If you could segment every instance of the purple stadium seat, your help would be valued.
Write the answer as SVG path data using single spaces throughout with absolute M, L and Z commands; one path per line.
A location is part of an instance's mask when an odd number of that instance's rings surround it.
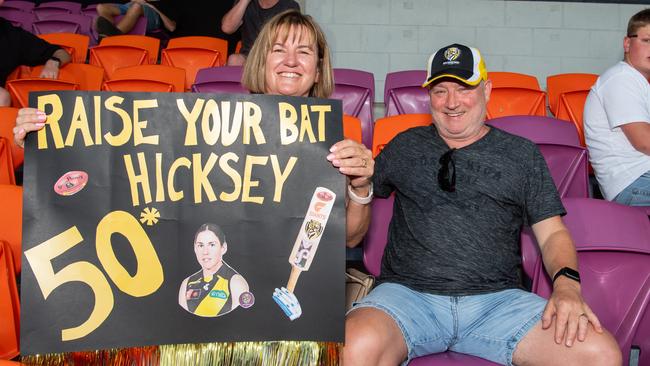
M 380 274 L 381 262 L 387 241 L 388 229 L 392 217 L 394 198 L 392 194 L 390 197 L 386 199 L 375 197 L 372 202 L 371 215 L 371 222 L 367 233 L 363 247 L 363 261 L 365 266 L 369 273 L 377 277 Z M 416 365 L 419 366 L 438 365 L 457 366 L 461 365 L 478 366 L 491 366 L 496 364 L 480 358 L 451 352 L 442 353 L 426 356 L 415 359 L 409 363 L 410 366 Z
M 81 12 L 82 6 L 80 2 L 70 1 L 52 1 L 48 2 L 43 2 L 33 10 L 48 8 L 53 9 L 64 9 L 73 14 L 78 14 Z
M 10 8 L 23 11 L 30 12 L 35 7 L 35 3 L 30 1 L 18 0 L 8 0 L 3 3 L 1 7 L 4 8 Z
M 88 36 L 92 39 L 93 38 L 92 23 L 92 18 L 88 16 L 81 14 L 51 14 L 46 17 L 41 21 L 61 21 L 78 24 L 79 28 L 79 32 L 76 33 L 83 34 Z M 47 32 L 42 32 L 39 34 L 45 33 L 49 33 Z M 75 32 L 66 32 L 69 33 L 75 33 Z
M 35 15 L 37 20 L 42 20 L 47 18 L 53 15 L 68 15 L 73 13 L 70 10 L 56 7 L 35 7 L 32 11 Z
M 83 8 L 82 7 L 81 13 L 85 15 L 89 16 L 93 18 L 97 16 L 98 15 L 96 10 L 97 6 L 97 4 L 91 4 L 87 6 Z
M 47 20 L 39 20 L 35 21 L 32 25 L 32 33 L 36 34 L 36 35 L 52 33 L 72 33 L 81 34 L 81 28 L 78 23 L 64 20 L 45 19 Z
M 36 16 L 32 13 L 10 8 L 0 7 L 0 17 L 1 17 L 9 21 L 14 25 L 23 29 L 29 32 L 33 31 L 32 30 L 32 23 L 36 20 Z
M 509 116 L 496 118 L 486 121 L 488 124 L 516 135 L 524 137 L 538 144 L 546 143 L 573 146 L 582 146 L 575 126 L 570 122 L 550 117 L 522 115 L 518 116 Z
M 375 92 L 374 87 L 374 77 L 372 73 L 358 70 L 334 68 L 334 76 L 335 88 L 331 98 L 342 100 L 343 104 L 343 113 L 359 118 L 362 123 L 362 141 L 368 148 L 372 148 L 372 143 L 373 125 L 374 121 L 373 114 L 374 96 Z
M 192 92 L 228 93 L 249 93 L 241 84 L 241 81 L 243 68 L 240 66 L 220 66 L 201 69 L 197 72 L 195 82 L 192 86 Z
M 633 208 L 602 200 L 588 199 L 568 198 L 563 201 L 568 213 L 563 219 L 574 240 L 578 254 L 583 296 L 604 326 L 614 335 L 623 353 L 624 365 L 629 364 L 630 348 L 633 343 L 633 339 L 641 342 L 641 357 L 639 365 L 647 365 L 650 328 L 639 326 L 644 315 L 648 319 L 650 295 L 650 222 L 643 213 Z M 539 264 L 537 281 L 533 283 L 533 291 L 546 298 L 550 295 L 552 287 L 550 279 Z
M 421 87 L 426 77 L 426 71 L 422 70 L 408 70 L 389 73 L 386 76 L 384 92 L 384 101 L 386 108 L 386 116 L 390 116 L 402 114 L 430 113 L 430 103 L 428 94 L 426 89 Z
M 575 127 L 572 123 L 548 117 L 534 116 L 510 116 L 487 120 L 488 124 L 510 133 L 529 139 L 538 145 L 548 165 L 561 197 L 588 197 L 589 192 L 588 169 L 588 155 L 586 149 L 582 147 Z

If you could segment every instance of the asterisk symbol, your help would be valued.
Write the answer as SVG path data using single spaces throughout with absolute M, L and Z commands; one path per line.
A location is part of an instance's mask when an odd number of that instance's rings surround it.
M 152 226 L 158 222 L 158 218 L 160 217 L 160 212 L 155 208 L 149 208 L 147 207 L 141 212 L 140 217 L 140 222 L 149 226 Z

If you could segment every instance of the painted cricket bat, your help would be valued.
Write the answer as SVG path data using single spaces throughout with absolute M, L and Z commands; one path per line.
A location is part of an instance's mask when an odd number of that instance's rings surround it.
M 304 219 L 290 255 L 289 262 L 292 268 L 286 288 L 275 289 L 273 298 L 291 320 L 298 318 L 302 313 L 299 302 L 294 293 L 297 282 L 301 272 L 309 270 L 315 256 L 319 243 L 324 231 L 336 197 L 335 193 L 328 189 L 323 187 L 317 187 L 312 197 Z

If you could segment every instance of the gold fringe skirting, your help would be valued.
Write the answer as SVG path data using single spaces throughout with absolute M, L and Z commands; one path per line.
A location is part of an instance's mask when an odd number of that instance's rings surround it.
M 66 353 L 25 356 L 21 357 L 21 362 L 26 365 L 41 366 L 223 366 L 233 365 L 252 366 L 338 366 L 342 344 L 338 343 L 295 341 L 279 341 L 277 342 L 243 342 L 167 345 Z

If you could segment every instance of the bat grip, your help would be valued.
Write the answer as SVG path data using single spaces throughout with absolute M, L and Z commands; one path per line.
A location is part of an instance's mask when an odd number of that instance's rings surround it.
M 292 266 L 292 268 L 290 276 L 286 287 L 289 292 L 293 293 L 299 277 L 301 272 L 303 272 L 296 266 Z

